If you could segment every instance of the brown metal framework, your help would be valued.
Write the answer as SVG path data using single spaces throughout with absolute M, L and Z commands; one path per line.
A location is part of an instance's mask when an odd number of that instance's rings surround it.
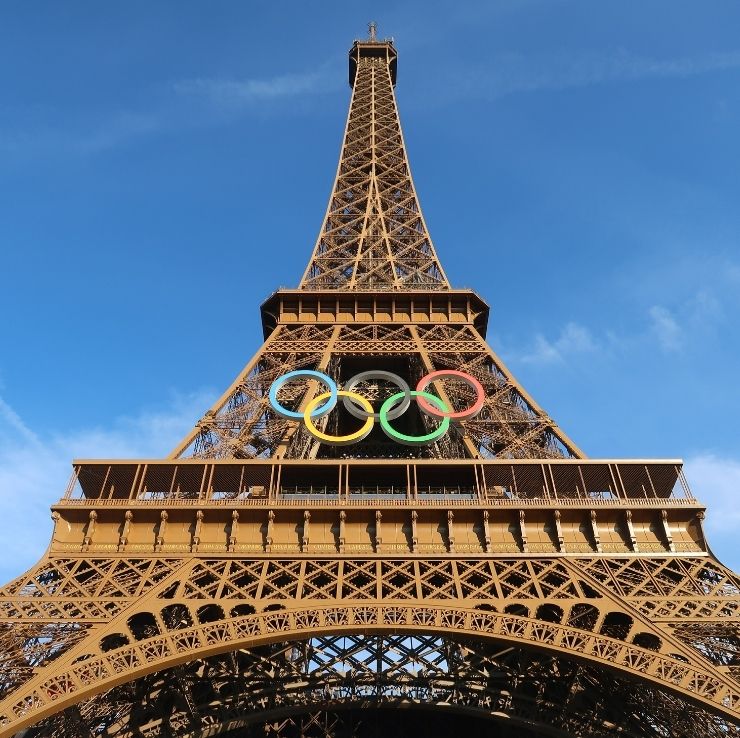
M 373 28 L 369 40 L 355 42 L 350 53 L 351 104 L 339 166 L 323 227 L 298 290 L 279 290 L 261 306 L 266 342 L 231 386 L 166 460 L 76 460 L 70 486 L 52 510 L 54 530 L 50 547 L 38 565 L 0 590 L 0 738 L 127 738 L 239 736 L 309 737 L 467 733 L 508 736 L 740 736 L 740 580 L 711 556 L 703 532 L 704 507 L 693 497 L 677 460 L 589 460 L 523 389 L 484 341 L 489 307 L 473 291 L 451 289 L 426 229 L 411 177 L 395 101 L 396 53 L 392 42 L 376 40 Z M 318 369 L 340 382 L 361 371 L 386 369 L 411 383 L 437 369 L 461 369 L 477 378 L 487 394 L 482 412 L 429 446 L 402 447 L 376 432 L 351 447 L 320 444 L 300 423 L 275 415 L 266 396 L 274 379 L 293 369 Z M 433 386 L 440 397 L 457 410 L 472 401 L 469 386 L 445 378 Z M 282 405 L 303 410 L 318 390 L 314 381 L 281 389 Z M 326 432 L 345 434 L 359 421 L 335 410 L 319 422 Z M 361 387 L 374 406 L 394 390 L 375 379 Z M 417 412 L 404 422 L 422 432 L 434 422 Z

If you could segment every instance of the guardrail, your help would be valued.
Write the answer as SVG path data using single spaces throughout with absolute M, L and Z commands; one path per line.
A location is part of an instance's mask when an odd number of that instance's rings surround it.
M 102 505 L 158 504 L 165 500 L 175 503 L 219 505 L 304 504 L 306 499 L 321 500 L 328 504 L 365 504 L 370 500 L 386 499 L 389 504 L 446 504 L 595 506 L 673 504 L 698 505 L 684 477 L 680 461 L 672 460 L 480 460 L 370 459 L 326 460 L 217 460 L 187 459 L 179 460 L 78 461 L 63 500 L 65 504 L 80 500 Z
M 514 508 L 533 507 L 556 508 L 561 507 L 590 509 L 595 508 L 616 508 L 628 506 L 645 508 L 686 507 L 703 507 L 697 500 L 685 498 L 662 498 L 621 500 L 615 499 L 579 499 L 563 498 L 555 499 L 499 498 L 479 499 L 447 497 L 425 498 L 373 498 L 368 496 L 295 498 L 290 496 L 278 496 L 273 498 L 239 498 L 229 499 L 163 498 L 142 500 L 132 499 L 62 499 L 54 506 L 97 508 L 160 508 L 164 505 L 171 507 L 203 508 L 270 507 L 350 507 L 354 506 L 399 507 L 479 507 L 494 508 L 499 507 Z

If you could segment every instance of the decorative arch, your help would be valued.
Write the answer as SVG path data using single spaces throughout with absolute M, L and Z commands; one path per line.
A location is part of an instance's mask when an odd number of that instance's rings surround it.
M 734 721 L 740 720 L 740 690 L 721 675 L 702 670 L 673 657 L 604 635 L 577 629 L 561 623 L 545 622 L 518 615 L 444 605 L 357 605 L 348 604 L 256 613 L 159 633 L 74 663 L 61 662 L 51 675 L 43 671 L 2 703 L 0 717 L 0 738 L 9 738 L 21 729 L 94 695 L 151 673 L 214 655 L 283 641 L 308 639 L 317 634 L 422 633 L 492 640 L 570 657 L 654 685 Z M 149 626 L 151 618 L 141 617 L 134 624 Z
M 500 738 L 572 738 L 573 733 L 611 738 L 645 734 L 645 719 L 651 723 L 649 734 L 686 738 L 702 735 L 725 738 L 739 734 L 728 723 L 693 704 L 646 684 L 636 684 L 609 671 L 551 654 L 474 639 L 418 634 L 328 635 L 229 652 L 158 672 L 118 687 L 53 716 L 30 729 L 25 738 L 78 738 L 111 733 L 124 736 L 170 736 L 180 738 L 291 738 L 308 735 L 320 738 L 415 735 L 441 736 L 460 732 L 470 736 L 489 735 L 493 731 Z

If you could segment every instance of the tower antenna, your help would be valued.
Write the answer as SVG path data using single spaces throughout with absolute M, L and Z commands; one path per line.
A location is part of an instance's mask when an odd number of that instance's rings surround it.
M 377 35 L 377 24 L 375 21 L 371 21 L 368 25 L 369 37 L 369 41 L 374 42 L 378 39 L 376 37 Z

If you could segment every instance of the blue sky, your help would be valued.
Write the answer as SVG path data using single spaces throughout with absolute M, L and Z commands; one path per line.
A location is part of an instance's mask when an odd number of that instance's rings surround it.
M 735 527 L 740 523 L 740 395 L 738 391 L 740 280 L 740 6 L 735 2 L 501 0 L 497 2 L 250 3 L 140 2 L 3 3 L 0 9 L 0 281 L 0 578 L 7 579 L 35 561 L 49 540 L 49 505 L 63 493 L 72 457 L 159 455 L 167 453 L 261 344 L 258 305 L 276 286 L 296 286 L 314 244 L 332 183 L 349 99 L 346 51 L 373 18 L 399 48 L 398 100 L 418 193 L 440 257 L 454 286 L 474 287 L 492 306 L 489 341 L 538 400 L 590 457 L 685 458 L 692 489 L 710 507 L 707 523 L 713 548 L 723 561 L 740 569 Z

